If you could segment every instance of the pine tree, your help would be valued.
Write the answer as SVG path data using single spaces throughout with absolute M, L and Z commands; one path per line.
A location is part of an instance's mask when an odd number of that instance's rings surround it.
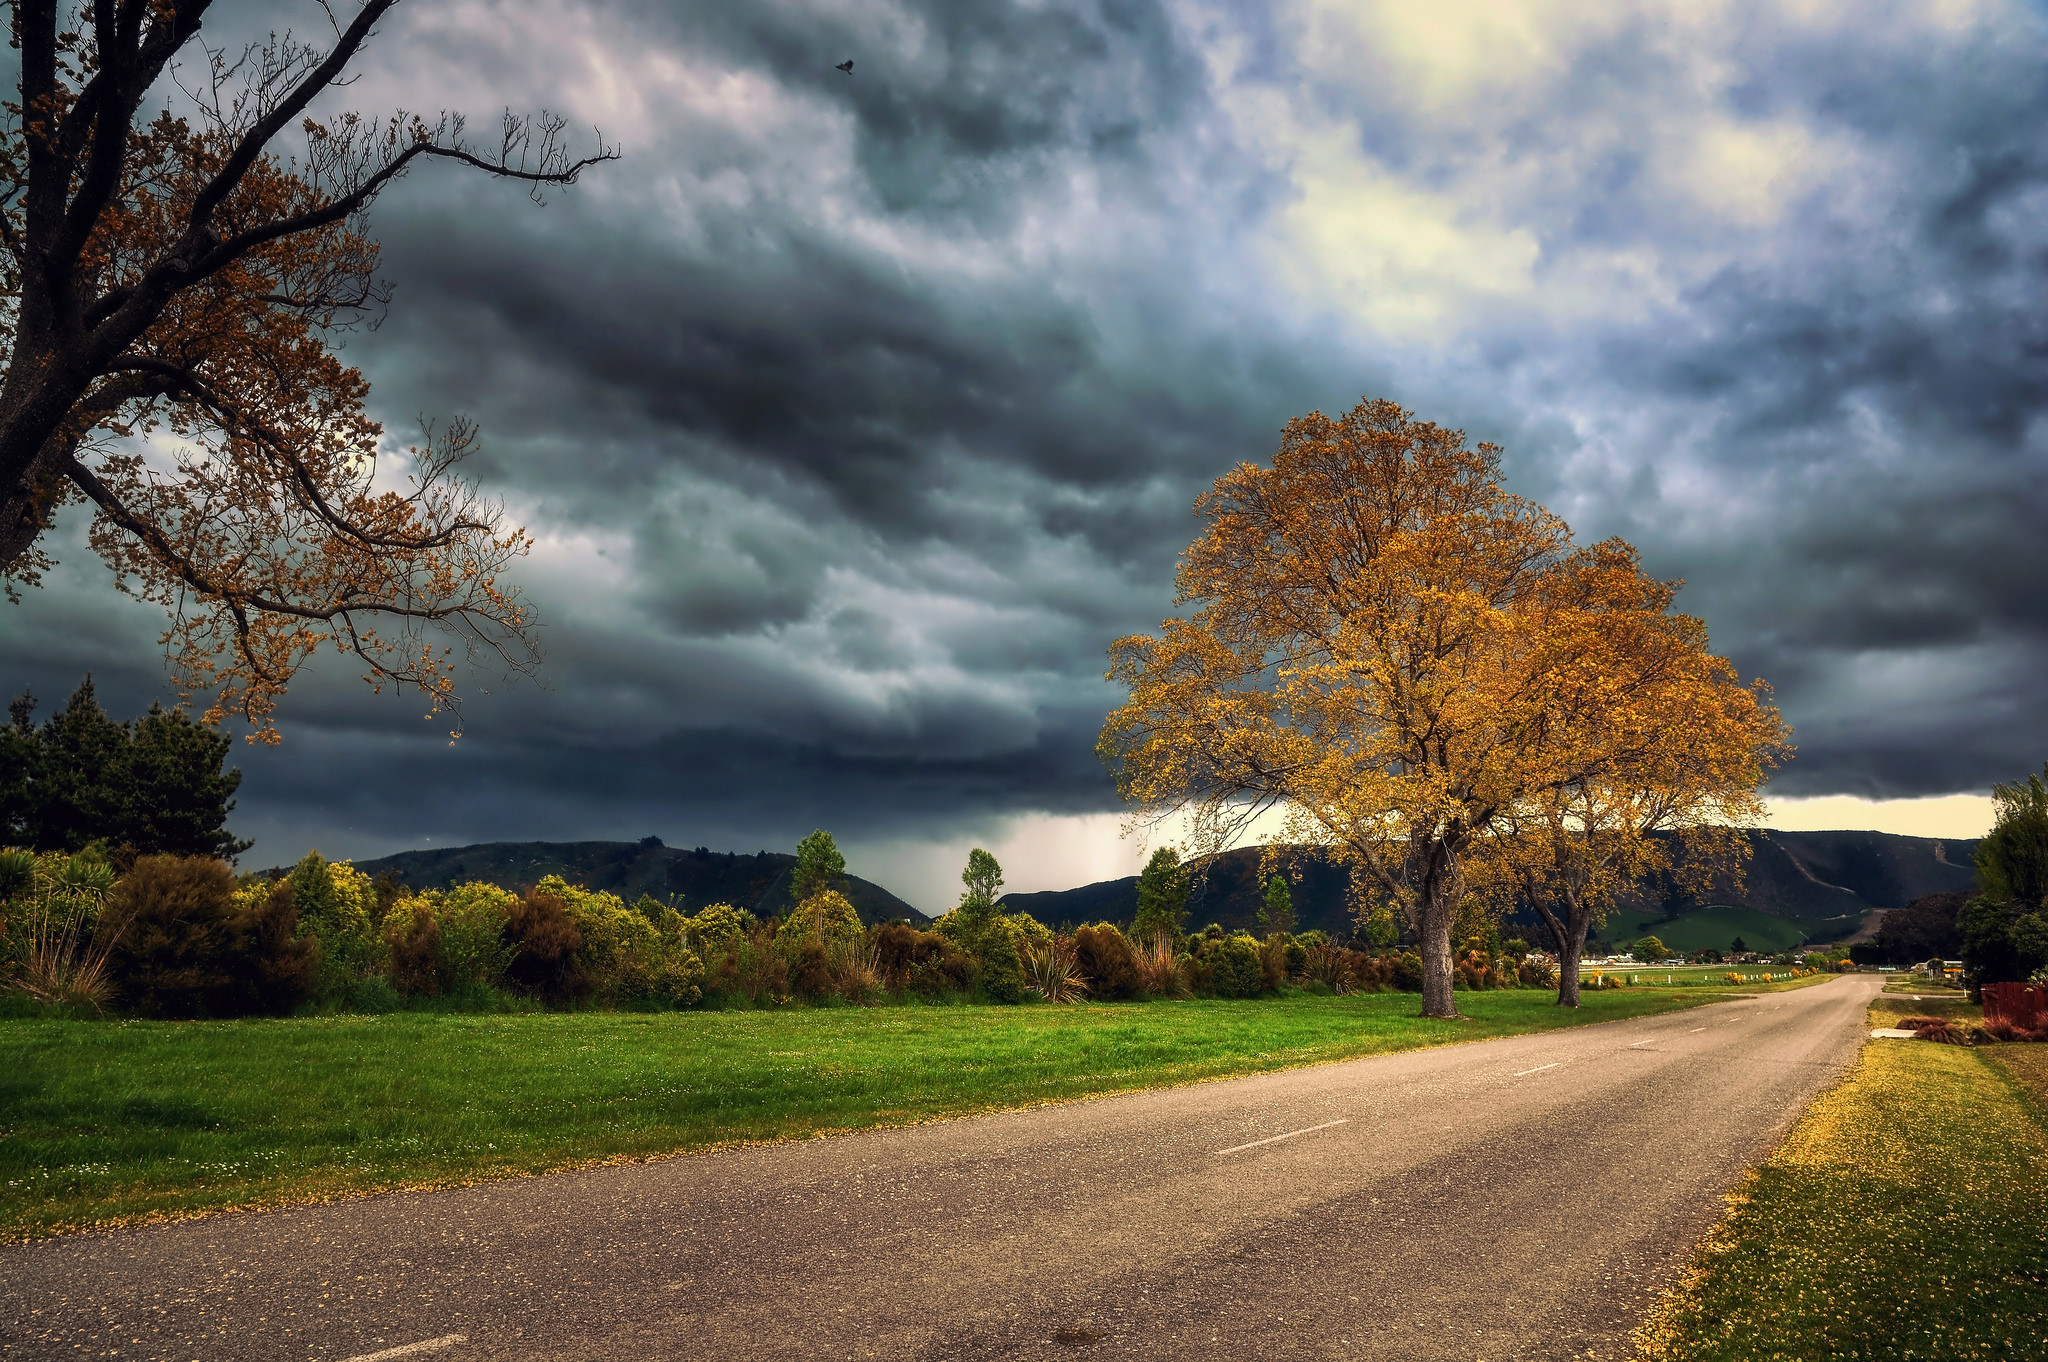
M 35 696 L 25 693 L 10 704 L 10 723 L 0 733 L 0 843 L 29 846 L 37 850 L 75 852 L 98 841 L 139 854 L 234 858 L 252 844 L 235 838 L 224 826 L 241 780 L 240 770 L 222 770 L 232 740 L 192 721 L 184 712 L 155 706 L 131 724 L 111 719 L 98 703 L 90 675 L 62 708 L 39 727 L 34 725 Z

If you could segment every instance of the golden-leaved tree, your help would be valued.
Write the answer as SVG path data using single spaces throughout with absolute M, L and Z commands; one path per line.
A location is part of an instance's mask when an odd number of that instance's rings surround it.
M 1534 788 L 1490 826 L 1476 881 L 1498 905 L 1515 899 L 1538 912 L 1559 949 L 1559 1004 L 1579 1005 L 1579 965 L 1589 930 L 1632 888 L 1651 882 L 1664 889 L 1698 893 L 1718 881 L 1739 883 L 1750 845 L 1742 829 L 1759 824 L 1764 810 L 1757 792 L 1767 774 L 1789 755 L 1788 731 L 1761 682 L 1744 685 L 1728 661 L 1710 653 L 1704 622 L 1672 610 L 1678 584 L 1647 578 L 1632 548 L 1613 540 L 1582 552 L 1560 566 L 1557 589 L 1571 626 L 1592 636 L 1566 647 L 1587 660 L 1567 673 L 1568 700 L 1554 708 L 1560 746 L 1590 756 L 1573 779 Z
M 314 98 L 338 83 L 394 0 L 366 0 L 320 47 L 278 37 L 232 56 L 198 40 L 209 0 L 93 0 L 74 11 L 51 0 L 14 0 L 21 87 L 0 131 L 0 338 L 0 582 L 33 587 L 52 562 L 41 542 L 62 505 L 83 500 L 93 509 L 91 540 L 122 588 L 169 611 L 165 646 L 182 690 L 212 692 L 209 720 L 238 715 L 270 739 L 276 698 L 315 649 L 330 643 L 360 658 L 374 683 L 418 687 L 438 710 L 454 704 L 450 648 L 437 632 L 519 669 L 536 661 L 531 614 L 501 573 L 531 542 L 457 472 L 477 433 L 457 420 L 410 452 L 402 478 L 377 476 L 382 430 L 366 413 L 367 383 L 333 352 L 334 334 L 375 315 L 387 299 L 363 216 L 381 191 L 419 162 L 445 159 L 539 188 L 567 184 L 610 151 L 572 158 L 558 117 L 506 118 L 496 147 L 474 149 L 458 116 L 306 117 Z M 304 134 L 304 151 L 287 157 L 273 147 L 289 130 Z M 196 51 L 188 82 L 173 63 Z
M 1140 818 L 1188 814 L 1197 851 L 1220 850 L 1270 810 L 1283 814 L 1287 839 L 1323 846 L 1349 866 L 1364 901 L 1393 906 L 1414 929 L 1423 961 L 1423 1015 L 1454 1016 L 1452 926 L 1508 825 L 1557 793 L 1597 779 L 1635 780 L 1619 737 L 1642 727 L 1628 716 L 1673 645 L 1702 656 L 1705 635 L 1668 611 L 1670 588 L 1643 578 L 1632 550 L 1617 541 L 1578 552 L 1562 519 L 1499 486 L 1499 450 L 1422 421 L 1390 401 L 1366 401 L 1338 420 L 1316 413 L 1289 422 L 1272 468 L 1241 464 L 1196 503 L 1207 528 L 1182 557 L 1178 600 L 1195 611 L 1112 645 L 1110 678 L 1128 687 L 1130 699 L 1107 719 L 1099 749 Z M 1667 704 L 1659 721 L 1685 717 Z

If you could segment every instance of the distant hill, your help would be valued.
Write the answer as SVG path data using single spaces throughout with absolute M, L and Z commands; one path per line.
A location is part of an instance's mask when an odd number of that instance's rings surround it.
M 713 902 L 726 902 L 766 917 L 787 910 L 795 856 L 765 851 L 752 855 L 669 848 L 652 838 L 639 842 L 506 842 L 413 851 L 356 863 L 356 869 L 375 877 L 391 871 L 403 883 L 417 889 L 442 888 L 476 880 L 520 891 L 551 873 L 587 889 L 609 891 L 633 902 L 643 894 L 674 903 L 680 911 L 693 912 Z M 903 918 L 920 925 L 927 917 L 877 884 L 849 875 L 847 895 L 865 923 Z
M 1788 921 L 1796 934 L 1818 943 L 1847 937 L 1875 910 L 1899 907 L 1928 893 L 1972 890 L 1974 840 L 1944 840 L 1865 831 L 1809 832 L 1755 831 L 1740 891 L 1725 882 L 1698 896 L 1684 896 L 1656 886 L 1619 910 L 1603 935 L 1615 942 L 1631 942 L 1656 924 L 1713 908 L 1750 910 Z M 1228 929 L 1254 929 L 1263 894 L 1259 869 L 1263 848 L 1251 847 L 1224 853 L 1197 875 L 1188 910 L 1194 927 L 1216 922 Z M 1135 912 L 1137 878 L 1132 876 L 1067 890 L 1007 895 L 1003 904 L 1050 924 L 1110 921 L 1127 924 Z M 1339 936 L 1351 934 L 1347 874 L 1317 850 L 1302 848 L 1291 851 L 1292 891 L 1298 930 L 1318 928 Z

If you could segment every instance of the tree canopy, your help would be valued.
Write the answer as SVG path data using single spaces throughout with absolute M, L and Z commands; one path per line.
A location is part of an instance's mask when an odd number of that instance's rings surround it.
M 98 841 L 139 854 L 235 857 L 252 844 L 235 838 L 224 826 L 242 777 L 238 770 L 222 770 L 231 740 L 192 721 L 184 712 L 154 706 L 132 723 L 115 722 L 100 706 L 89 676 L 64 706 L 37 727 L 33 722 L 35 697 L 24 694 L 10 705 L 10 724 L 0 732 L 0 844 L 72 853 Z
M 801 903 L 822 892 L 829 890 L 843 890 L 847 864 L 831 833 L 820 829 L 800 840 L 796 852 L 797 862 L 793 874 L 792 893 L 795 901 Z
M 1658 763 L 1639 749 L 1650 731 L 1692 718 L 1682 696 L 1704 688 L 1732 706 L 1737 691 L 1769 719 L 1730 730 L 1740 740 L 1783 733 L 1772 713 L 1705 650 L 1704 627 L 1668 609 L 1675 586 L 1644 577 L 1634 550 L 1618 540 L 1577 551 L 1562 519 L 1500 487 L 1500 452 L 1382 401 L 1366 401 L 1338 420 L 1316 412 L 1288 423 L 1271 469 L 1242 463 L 1196 503 L 1204 530 L 1181 559 L 1178 602 L 1194 612 L 1112 645 L 1110 678 L 1128 687 L 1130 699 L 1107 719 L 1099 749 L 1141 818 L 1187 813 L 1200 851 L 1226 846 L 1270 810 L 1281 811 L 1289 840 L 1325 846 L 1350 866 L 1365 901 L 1393 905 L 1414 927 L 1424 963 L 1424 1013 L 1453 1016 L 1451 930 L 1475 866 L 1503 843 L 1490 834 L 1558 792 L 1607 784 L 1624 789 L 1653 776 Z M 1682 658 L 1690 683 L 1671 677 Z
M 506 118 L 493 146 L 473 147 L 459 115 L 306 116 L 315 98 L 350 79 L 350 66 L 395 0 L 366 0 L 320 47 L 277 36 L 235 55 L 198 44 L 209 0 L 108 1 L 64 14 L 55 0 L 18 0 L 13 9 L 20 84 L 0 130 L 0 577 L 11 598 L 51 566 L 44 535 L 67 502 L 92 506 L 91 543 L 121 587 L 171 615 L 163 643 L 184 693 L 212 692 L 207 721 L 238 715 L 274 741 L 271 713 L 293 674 L 323 644 L 354 655 L 373 684 L 415 687 L 439 711 L 453 706 L 452 643 L 520 670 L 536 664 L 532 613 L 501 574 L 531 543 L 457 471 L 478 440 L 474 426 L 457 419 L 399 455 L 366 411 L 367 382 L 335 354 L 335 336 L 377 316 L 389 297 L 364 217 L 380 192 L 420 163 L 443 159 L 539 188 L 566 184 L 612 151 L 572 157 L 560 118 Z M 191 88 L 169 90 L 173 60 L 199 46 Z M 277 150 L 288 129 L 304 134 L 298 153 Z
M 1981 895 L 1966 905 L 1959 916 L 1963 958 L 1973 985 L 2027 980 L 2048 967 L 2048 786 L 2041 775 L 2029 775 L 2024 781 L 1994 785 L 1995 815 L 1993 828 L 1980 842 L 1974 855 Z
M 1186 907 L 1191 887 L 1189 870 L 1182 862 L 1177 850 L 1169 845 L 1154 849 L 1139 877 L 1132 933 L 1133 939 L 1148 943 L 1158 937 L 1179 938 L 1186 928 Z

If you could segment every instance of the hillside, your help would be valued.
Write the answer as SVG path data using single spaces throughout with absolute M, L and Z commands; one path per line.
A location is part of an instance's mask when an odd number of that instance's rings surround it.
M 503 842 L 452 848 L 411 851 L 357 863 L 357 869 L 374 877 L 388 872 L 415 889 L 446 888 L 462 882 L 481 881 L 520 891 L 550 873 L 589 889 L 610 891 L 632 902 L 643 894 L 671 902 L 686 913 L 715 902 L 731 903 L 767 917 L 788 907 L 794 855 L 764 851 L 753 855 L 670 848 L 651 838 L 639 842 Z M 850 875 L 847 894 L 865 923 L 904 918 L 921 925 L 927 918 L 883 887 Z
M 1697 928 L 1718 934 L 1720 919 L 1708 910 L 1730 908 L 1761 913 L 1789 922 L 1795 935 L 1817 942 L 1847 937 L 1873 910 L 1899 907 L 1928 893 L 1972 890 L 1974 840 L 1951 841 L 1866 831 L 1751 832 L 1751 853 L 1740 890 L 1725 882 L 1696 897 L 1655 888 L 1617 911 L 1605 937 L 1622 943 L 1690 914 L 1705 913 Z M 1250 847 L 1227 852 L 1197 876 L 1189 907 L 1190 922 L 1197 927 L 1214 921 L 1230 929 L 1254 929 L 1262 895 L 1259 867 L 1262 848 Z M 1053 925 L 1107 920 L 1127 924 L 1136 910 L 1136 876 L 1059 891 L 1007 895 L 1004 905 Z M 1302 848 L 1293 854 L 1293 896 L 1298 930 L 1318 928 L 1343 937 L 1352 931 L 1347 899 L 1348 877 L 1320 852 Z

